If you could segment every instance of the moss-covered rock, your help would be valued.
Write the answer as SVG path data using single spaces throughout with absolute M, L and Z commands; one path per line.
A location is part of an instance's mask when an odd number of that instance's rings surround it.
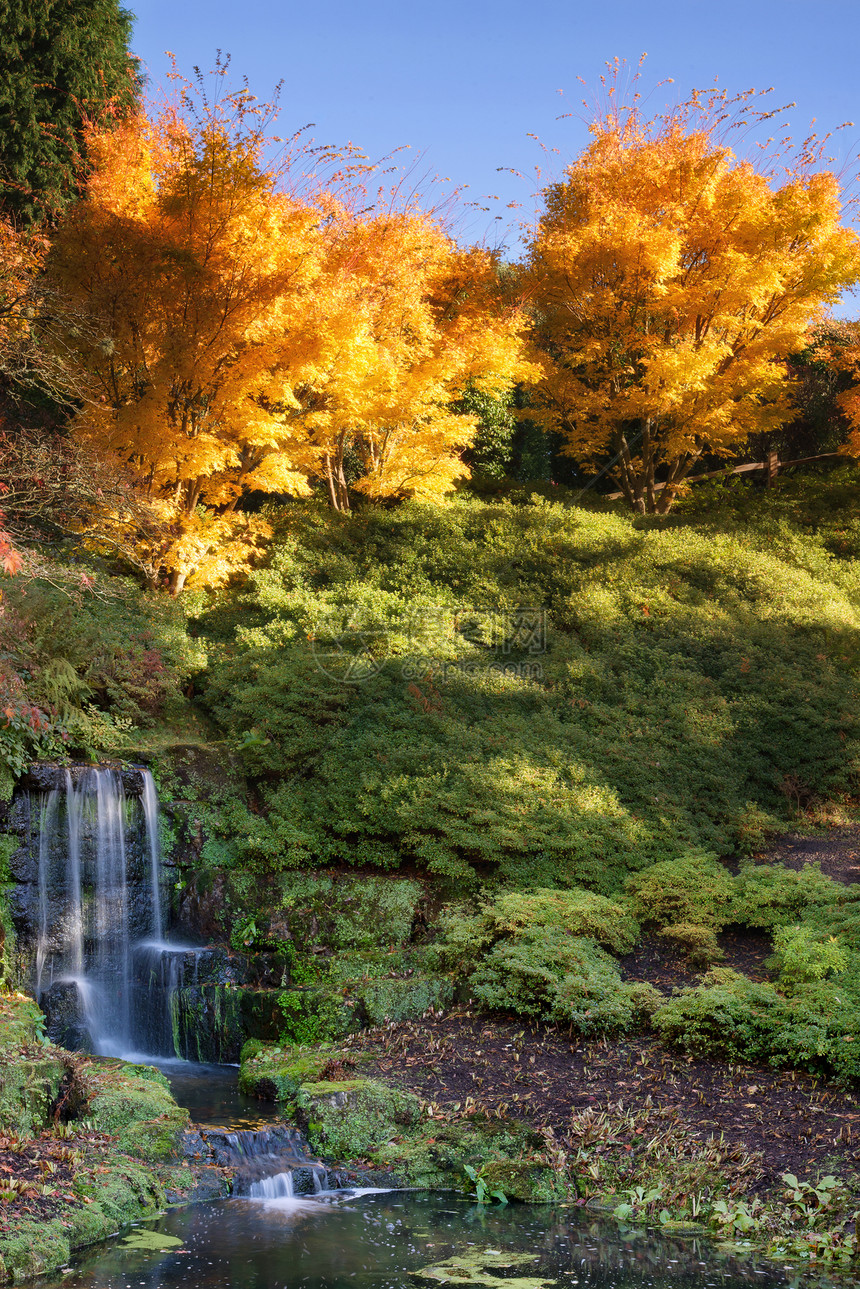
M 17 992 L 0 995 L 0 1058 L 6 1053 L 16 1051 L 22 1046 L 33 1041 L 44 1032 L 44 1017 L 36 1002 L 32 998 Z
M 47 1221 L 27 1221 L 16 1224 L 12 1230 L 4 1232 L 0 1246 L 0 1281 L 17 1283 L 46 1273 L 66 1264 L 69 1259 L 72 1245 L 69 1231 L 58 1218 Z
M 0 1061 L 0 1127 L 5 1131 L 28 1135 L 38 1133 L 48 1121 L 52 1107 L 56 1101 L 65 1072 L 65 1066 L 60 1060 L 47 1056 L 41 1059 L 17 1056 Z
M 472 1190 L 465 1171 L 466 1164 L 485 1176 L 489 1167 L 522 1161 L 524 1155 L 533 1154 L 541 1142 L 531 1131 L 514 1121 L 472 1117 L 444 1122 L 422 1119 L 411 1132 L 401 1133 L 382 1143 L 369 1156 L 376 1167 L 389 1169 L 403 1184 L 423 1189 L 448 1188 Z M 539 1165 L 531 1164 L 525 1167 L 537 1170 L 530 1185 L 522 1178 L 518 1180 L 522 1199 L 534 1203 Z M 539 1202 L 549 1199 L 549 1181 L 543 1177 Z M 563 1197 L 560 1190 L 553 1198 Z
M 156 1170 L 119 1155 L 112 1158 L 109 1172 L 88 1165 L 99 1165 L 100 1157 L 94 1157 L 84 1162 L 74 1183 L 76 1202 L 66 1205 L 61 1217 L 39 1222 L 13 1217 L 0 1237 L 0 1282 L 21 1282 L 57 1269 L 68 1262 L 72 1250 L 111 1236 L 128 1223 L 153 1216 L 164 1207 L 165 1193 Z
M 384 949 L 349 950 L 330 954 L 294 954 L 291 972 L 295 987 L 284 991 L 280 998 L 283 1020 L 282 1041 L 306 1045 L 339 1040 L 365 1026 L 416 1019 L 430 1010 L 449 1006 L 454 998 L 454 984 L 450 977 L 435 970 L 436 956 L 428 946 L 403 946 Z
M 180 1137 L 189 1125 L 189 1112 L 175 1104 L 165 1077 L 152 1067 L 129 1065 L 118 1060 L 92 1062 L 87 1071 L 87 1116 L 98 1131 L 117 1136 L 119 1149 L 151 1161 L 169 1160 L 178 1154 Z
M 423 889 L 419 884 L 409 879 L 385 876 L 332 873 L 297 872 L 284 875 L 280 906 L 272 916 L 268 934 L 272 938 L 306 946 L 317 945 L 332 949 L 351 949 L 402 944 L 409 941 Z
M 251 1040 L 243 1048 L 239 1082 L 241 1091 L 282 1101 L 307 1136 L 312 1150 L 333 1165 L 363 1159 L 378 1176 L 392 1183 L 426 1189 L 442 1188 L 471 1189 L 465 1165 L 478 1169 L 510 1198 L 531 1202 L 557 1202 L 569 1196 L 563 1180 L 538 1156 L 544 1139 L 516 1121 L 475 1116 L 441 1120 L 427 1117 L 418 1096 L 377 1079 L 361 1077 L 361 1066 L 373 1056 L 332 1044 L 309 1047 L 276 1046 Z
M 570 1193 L 563 1176 L 546 1164 L 512 1160 L 491 1160 L 483 1165 L 481 1176 L 489 1191 L 501 1190 L 507 1199 L 531 1203 L 554 1203 L 568 1199 Z
M 342 1061 L 344 1055 L 333 1045 L 321 1045 L 313 1048 L 293 1047 L 268 1044 L 252 1039 L 242 1047 L 239 1086 L 241 1092 L 266 1100 L 293 1102 L 302 1084 L 313 1084 L 319 1082 L 326 1068 Z M 348 1059 L 353 1066 L 357 1058 L 351 1055 Z
M 295 1097 L 296 1117 L 306 1132 L 312 1148 L 327 1157 L 341 1161 L 369 1155 L 377 1146 L 417 1123 L 421 1116 L 420 1102 L 413 1094 L 396 1089 L 376 1080 L 352 1079 L 341 1081 L 321 1081 L 300 1086 Z
M 185 987 L 176 990 L 171 999 L 171 1015 L 175 1049 L 183 1058 L 208 1063 L 230 1063 L 238 1058 L 244 1041 L 249 1037 L 276 1040 L 282 1028 L 281 990 L 241 986 L 233 983 L 210 983 Z

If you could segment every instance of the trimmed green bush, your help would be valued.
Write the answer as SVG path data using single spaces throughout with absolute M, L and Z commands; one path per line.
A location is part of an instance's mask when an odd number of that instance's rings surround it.
M 803 925 L 779 928 L 774 935 L 774 948 L 780 964 L 779 983 L 789 993 L 799 985 L 814 983 L 833 975 L 844 973 L 849 965 L 849 955 L 834 936 L 822 941 L 811 927 Z
M 643 872 L 629 878 L 626 883 L 628 902 L 634 914 L 642 921 L 664 926 L 693 925 L 717 929 L 732 920 L 733 880 L 728 871 L 717 862 L 705 856 L 694 855 L 655 864 Z
M 588 937 L 616 953 L 623 954 L 631 951 L 639 939 L 639 926 L 626 908 L 610 899 L 584 889 L 564 890 L 537 889 L 532 891 L 508 891 L 498 896 L 486 909 L 486 916 L 491 919 L 496 932 L 515 934 L 522 929 L 544 927 L 564 930 L 579 936 Z
M 813 1070 L 851 1079 L 860 1078 L 860 1033 L 858 1029 L 860 995 L 850 988 L 849 982 L 836 988 L 829 982 L 798 985 L 789 999 L 771 984 L 754 982 L 726 968 L 714 968 L 699 987 L 682 990 L 657 1012 L 652 1023 L 664 1039 L 692 1056 L 722 1058 Z
M 515 1012 L 526 1017 L 549 1019 L 566 1024 L 586 1036 L 632 1028 L 648 1008 L 642 989 L 623 984 L 614 960 L 590 939 L 569 935 L 558 929 L 544 927 L 525 931 L 512 939 L 500 941 L 487 953 L 469 981 L 474 997 L 485 1007 Z
M 743 866 L 735 881 L 732 908 L 732 920 L 751 928 L 770 931 L 787 926 L 797 921 L 813 908 L 834 904 L 840 900 L 845 888 L 822 873 L 818 864 L 810 864 L 796 871 L 779 864 L 760 864 Z

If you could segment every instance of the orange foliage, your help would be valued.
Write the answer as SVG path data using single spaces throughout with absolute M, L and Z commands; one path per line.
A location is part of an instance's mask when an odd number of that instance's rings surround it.
M 592 122 L 593 141 L 559 181 L 544 190 L 544 210 L 530 246 L 529 281 L 538 316 L 537 342 L 547 365 L 541 388 L 544 422 L 563 433 L 567 453 L 590 465 L 612 457 L 611 473 L 634 509 L 665 512 L 683 489 L 683 482 L 703 452 L 729 454 L 753 432 L 773 428 L 791 419 L 790 382 L 781 359 L 803 347 L 810 328 L 843 287 L 860 279 L 860 239 L 841 224 L 840 189 L 834 175 L 814 168 L 819 156 L 810 140 L 782 181 L 735 157 L 721 136 L 736 101 L 717 93 L 704 103 L 698 94 L 667 115 L 645 122 L 636 103 L 614 107 L 611 87 L 608 108 Z M 742 95 L 739 119 L 752 108 Z
M 308 433 L 306 468 L 325 477 L 333 506 L 348 508 L 347 466 L 353 470 L 353 488 L 374 499 L 413 496 L 438 502 L 468 470 L 460 455 L 474 437 L 476 418 L 452 413 L 449 405 L 469 383 L 501 391 L 535 371 L 522 358 L 526 314 L 501 290 L 496 257 L 479 249 L 461 250 L 434 220 L 416 213 L 383 213 L 360 219 L 341 209 L 335 217 L 339 231 L 328 265 L 327 291 L 320 296 L 312 326 L 323 343 L 317 367 L 297 392 L 302 407 L 298 419 Z
M 298 173 L 320 158 L 297 142 L 279 165 L 266 165 L 270 111 L 244 91 L 197 102 L 186 83 L 180 107 L 128 119 L 108 130 L 91 127 L 86 146 L 94 168 L 85 195 L 57 233 L 49 272 L 71 307 L 96 320 L 89 335 L 70 328 L 66 341 L 89 377 L 91 397 L 74 424 L 80 440 L 134 468 L 168 535 L 162 566 L 176 592 L 189 580 L 215 584 L 243 564 L 267 528 L 236 510 L 248 492 L 307 494 L 315 476 L 327 480 L 333 505 L 348 505 L 345 460 L 351 450 L 357 488 L 372 496 L 442 496 L 465 471 L 458 454 L 473 435 L 473 419 L 451 416 L 445 405 L 469 379 L 505 388 L 521 371 L 523 315 L 500 298 L 492 256 L 460 251 L 431 218 L 416 212 L 358 214 L 343 172 L 327 180 Z M 356 166 L 346 159 L 346 179 L 355 179 Z

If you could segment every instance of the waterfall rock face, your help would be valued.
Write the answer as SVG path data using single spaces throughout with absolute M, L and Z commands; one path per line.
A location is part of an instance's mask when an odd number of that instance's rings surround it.
M 281 954 L 246 956 L 225 945 L 195 945 L 182 927 L 168 935 L 169 898 L 159 847 L 159 807 L 152 775 L 144 768 L 40 765 L 28 772 L 15 798 L 5 827 L 22 839 L 11 859 L 9 902 L 16 930 L 20 980 L 27 981 L 46 1014 L 49 1037 L 68 1049 L 133 1058 L 176 1057 L 199 1061 L 237 1061 L 245 1037 L 276 1038 L 283 1023 L 277 997 L 288 981 L 288 962 Z
M 143 769 L 41 766 L 30 772 L 29 790 L 16 804 L 18 830 L 28 839 L 9 865 L 15 885 L 11 907 L 18 937 L 25 953 L 34 992 L 46 1012 L 48 1033 L 55 1042 L 108 1055 L 160 1049 L 147 1046 L 152 1028 L 147 983 L 141 979 L 135 961 L 142 945 L 164 942 L 157 800 L 150 772 Z

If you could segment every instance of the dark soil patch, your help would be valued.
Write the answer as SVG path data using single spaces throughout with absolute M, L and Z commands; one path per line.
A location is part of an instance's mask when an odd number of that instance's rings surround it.
M 860 1095 L 801 1072 L 688 1058 L 674 1054 L 649 1035 L 587 1042 L 549 1026 L 527 1025 L 521 1020 L 488 1017 L 462 1010 L 360 1037 L 357 1041 L 378 1053 L 371 1071 L 401 1084 L 443 1109 L 470 1100 L 489 1113 L 505 1112 L 549 1128 L 569 1148 L 576 1148 L 574 1117 L 586 1108 L 611 1113 L 621 1104 L 632 1116 L 657 1114 L 693 1139 L 721 1138 L 740 1155 L 761 1154 L 760 1190 L 768 1188 L 786 1170 L 804 1179 L 835 1169 L 849 1176 L 860 1173 Z M 826 875 L 845 883 L 860 881 L 860 825 L 851 825 L 814 837 L 793 833 L 778 837 L 758 862 L 781 863 L 796 870 L 817 861 Z M 625 979 L 647 981 L 666 994 L 697 984 L 703 975 L 670 941 L 648 934 L 619 964 Z M 770 936 L 731 926 L 717 937 L 724 956 L 720 963 L 757 981 L 769 979 Z
M 376 1057 L 368 1072 L 407 1088 L 443 1109 L 472 1100 L 478 1109 L 522 1118 L 538 1127 L 548 1126 L 569 1150 L 577 1146 L 572 1116 L 585 1109 L 613 1112 L 621 1103 L 627 1112 L 655 1114 L 696 1140 L 723 1136 L 728 1146 L 742 1154 L 761 1153 L 762 1165 L 759 1187 L 766 1189 L 786 1170 L 805 1178 L 836 1167 L 850 1175 L 860 1170 L 860 1099 L 851 1092 L 819 1081 L 803 1073 L 688 1059 L 671 1053 L 651 1037 L 585 1042 L 548 1027 L 506 1019 L 492 1019 L 461 1009 L 446 1015 L 359 1036 L 357 1043 L 375 1049 Z
M 860 881 L 860 825 L 853 824 L 830 829 L 826 834 L 818 836 L 807 836 L 796 833 L 787 833 L 773 839 L 766 852 L 756 857 L 758 862 L 777 863 L 798 871 L 808 864 L 815 862 L 820 863 L 823 872 L 835 880 L 850 884 Z
M 692 965 L 686 956 L 663 937 L 646 935 L 631 953 L 620 958 L 619 963 L 624 980 L 648 982 L 666 994 L 699 983 L 703 973 L 702 969 Z M 719 945 L 724 955 L 719 964 L 744 974 L 756 981 L 769 980 L 769 973 L 764 963 L 773 952 L 770 936 L 736 927 L 725 931 L 718 936 Z

